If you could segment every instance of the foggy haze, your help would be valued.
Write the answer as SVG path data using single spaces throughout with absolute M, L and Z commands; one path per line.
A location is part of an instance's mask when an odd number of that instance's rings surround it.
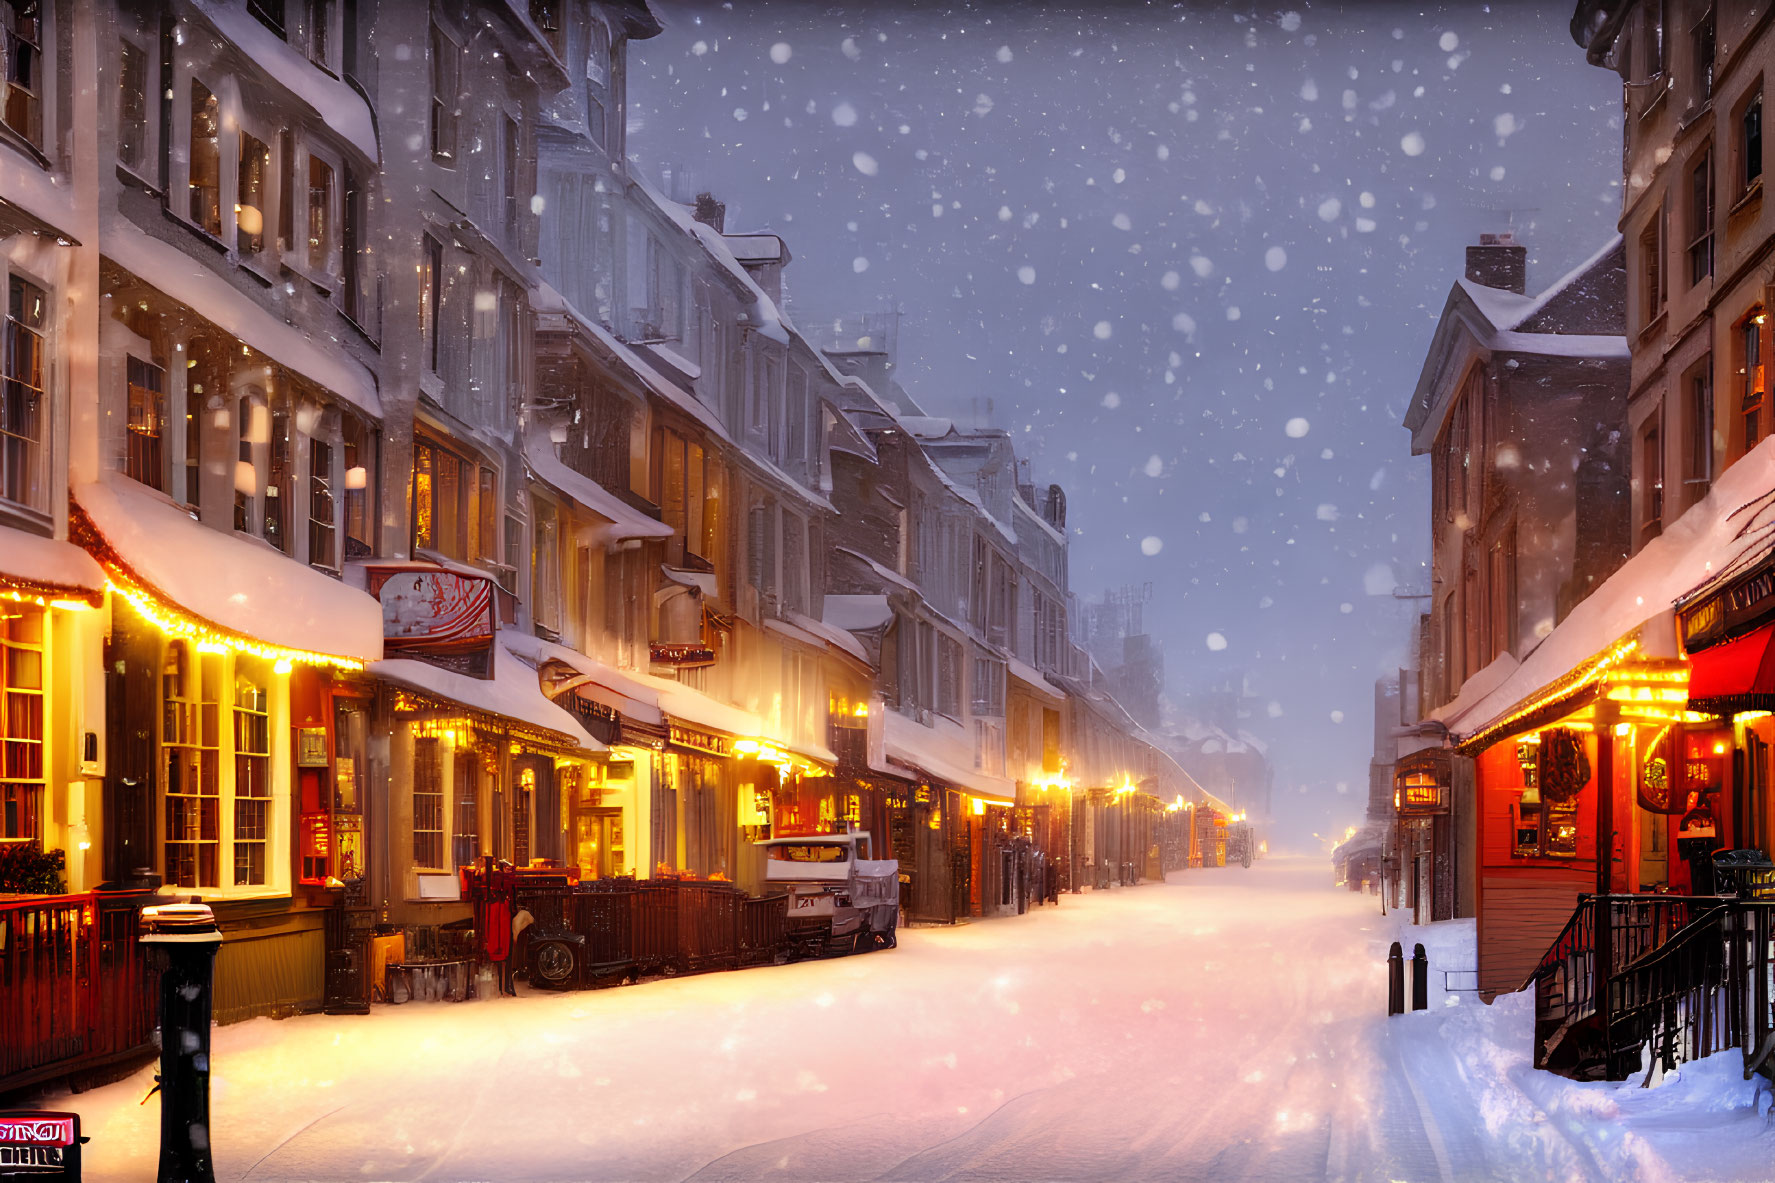
M 676 174 L 672 196 L 706 188 L 728 204 L 727 231 L 777 230 L 796 257 L 784 276 L 791 317 L 818 339 L 835 317 L 898 310 L 897 377 L 928 414 L 1009 427 L 1037 485 L 1058 482 L 1068 493 L 1072 588 L 1082 596 L 1151 583 L 1145 626 L 1164 647 L 1168 699 L 1186 712 L 1193 694 L 1242 681 L 1276 770 L 1275 837 L 1305 846 L 1362 818 L 1372 746 L 1373 679 L 1403 664 L 1427 587 L 1428 476 L 1400 424 L 1441 306 L 1479 232 L 1513 228 L 1529 249 L 1529 291 L 1546 287 L 1612 236 L 1619 208 L 1620 83 L 1570 40 L 1565 6 L 1302 7 L 1297 11 L 1119 5 L 689 4 L 663 1 L 664 34 L 632 46 L 630 150 L 646 175 Z

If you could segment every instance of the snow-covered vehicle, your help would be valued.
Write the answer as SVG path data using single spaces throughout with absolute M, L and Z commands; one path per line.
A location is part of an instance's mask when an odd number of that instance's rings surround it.
M 766 883 L 788 889 L 786 927 L 791 955 L 812 956 L 894 947 L 899 905 L 898 860 L 873 860 L 869 833 L 852 833 L 778 838 L 761 843 L 767 848 Z

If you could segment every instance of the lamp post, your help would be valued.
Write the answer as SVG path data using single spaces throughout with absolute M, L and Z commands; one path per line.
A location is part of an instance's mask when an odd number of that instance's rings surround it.
M 215 1183 L 211 1151 L 209 1091 L 213 963 L 222 937 L 209 907 L 201 904 L 166 904 L 145 908 L 142 917 L 148 932 L 141 939 L 159 973 L 161 1134 L 157 1183 Z

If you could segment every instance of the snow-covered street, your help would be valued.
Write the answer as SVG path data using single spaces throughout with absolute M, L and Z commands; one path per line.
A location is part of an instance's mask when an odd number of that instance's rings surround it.
M 1396 931 L 1370 897 L 1331 889 L 1321 860 L 1266 859 L 1252 868 L 1184 872 L 1171 883 L 1075 897 L 1020 919 L 906 932 L 895 952 L 559 996 L 377 1008 L 373 1016 L 260 1020 L 216 1031 L 213 1126 L 219 1179 L 947 1180 L 952 1179 L 1350 1179 L 1371 1180 L 1765 1178 L 1774 1142 L 1733 1065 L 1690 1066 L 1685 1079 L 1654 1090 L 1567 1082 L 1527 1070 L 1527 1039 L 1492 1046 L 1527 1019 L 1519 998 L 1488 1009 L 1432 991 L 1432 1012 L 1386 1022 L 1383 952 Z M 149 1070 L 100 1091 L 52 1101 L 84 1113 L 93 1180 L 150 1179 L 158 1118 Z M 1430 933 L 1434 986 L 1469 946 L 1470 926 L 1457 922 Z

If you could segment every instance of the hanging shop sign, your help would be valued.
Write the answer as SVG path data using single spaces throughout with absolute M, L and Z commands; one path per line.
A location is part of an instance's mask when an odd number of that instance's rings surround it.
M 483 680 L 492 676 L 492 647 L 495 628 L 493 583 L 490 578 L 419 565 L 366 567 L 367 590 L 377 598 L 383 609 L 385 655 L 391 657 L 409 657 Z
M 673 721 L 669 727 L 669 739 L 671 744 L 678 747 L 722 757 L 732 756 L 732 740 L 726 736 L 695 729 Z
M 649 648 L 650 661 L 654 664 L 672 666 L 678 668 L 693 668 L 713 665 L 717 659 L 716 650 L 704 644 L 652 644 Z
M 1775 552 L 1761 560 L 1749 571 L 1682 607 L 1678 613 L 1685 650 L 1691 653 L 1744 632 L 1775 615 Z

